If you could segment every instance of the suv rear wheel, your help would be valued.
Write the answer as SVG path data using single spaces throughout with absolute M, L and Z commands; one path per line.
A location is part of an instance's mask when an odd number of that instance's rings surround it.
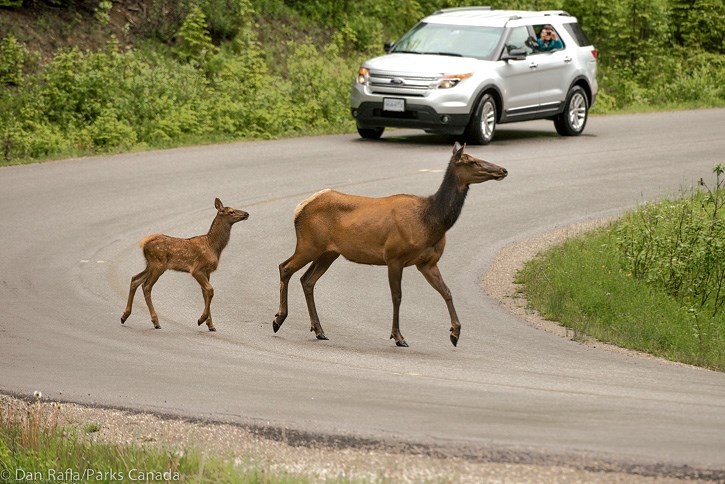
M 493 139 L 496 127 L 496 122 L 497 116 L 495 99 L 489 94 L 484 94 L 476 108 L 466 131 L 466 137 L 470 143 L 484 145 L 489 144 Z
M 368 128 L 363 128 L 357 127 L 357 130 L 360 136 L 365 139 L 371 139 L 375 140 L 380 139 L 384 131 L 384 127 Z
M 589 103 L 585 92 L 581 86 L 574 86 L 569 92 L 567 98 L 564 111 L 553 121 L 557 132 L 563 136 L 577 136 L 582 133 L 586 124 L 588 117 Z

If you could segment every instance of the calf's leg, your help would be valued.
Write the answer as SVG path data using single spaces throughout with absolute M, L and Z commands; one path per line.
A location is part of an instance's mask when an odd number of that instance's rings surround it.
M 204 310 L 198 321 L 198 326 L 206 322 L 208 327 L 209 331 L 216 331 L 215 327 L 214 327 L 210 311 L 210 304 L 214 294 L 214 290 L 209 281 L 209 275 L 203 272 L 196 272 L 191 275 L 197 280 L 201 287 L 205 305 Z
M 164 271 L 164 269 L 151 269 L 150 267 L 148 275 L 142 286 L 145 299 L 151 317 L 152 323 L 155 329 L 160 329 L 160 325 L 158 321 L 158 317 L 153 305 L 151 297 L 151 292 L 154 285 Z
M 148 267 L 141 272 L 132 277 L 130 285 L 129 294 L 127 304 L 123 314 L 121 317 L 121 322 L 123 325 L 130 315 L 132 311 L 132 307 L 133 301 L 137 288 L 145 281 L 147 277 Z

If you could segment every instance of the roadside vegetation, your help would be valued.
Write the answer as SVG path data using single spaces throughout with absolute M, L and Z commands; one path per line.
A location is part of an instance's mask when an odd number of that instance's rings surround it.
M 700 182 L 700 188 L 677 198 L 643 205 L 606 228 L 568 241 L 528 262 L 518 275 L 527 302 L 547 319 L 555 320 L 573 330 L 575 339 L 591 337 L 623 347 L 645 352 L 673 360 L 725 372 L 725 165 L 715 165 L 713 183 Z
M 0 0 L 0 165 L 53 158 L 214 142 L 355 131 L 348 105 L 348 89 L 361 60 L 382 53 L 383 41 L 396 39 L 425 15 L 439 8 L 480 3 L 460 0 L 406 0 L 401 2 L 318 0 L 312 2 L 296 0 L 151 0 L 110 2 L 106 0 Z M 563 9 L 577 16 L 599 52 L 600 93 L 593 113 L 700 107 L 725 106 L 725 5 L 720 1 L 658 0 L 643 2 L 635 0 L 516 0 L 490 2 L 494 8 Z
M 306 482 L 307 478 L 276 472 L 272 472 L 260 465 L 255 465 L 232 458 L 210 457 L 198 451 L 181 449 L 168 449 L 153 445 L 144 446 L 96 441 L 91 435 L 100 429 L 99 424 L 89 423 L 81 428 L 62 424 L 60 417 L 61 404 L 44 405 L 36 391 L 36 401 L 18 406 L 8 403 L 0 407 L 0 481 L 7 484 L 26 482 L 178 482 L 207 483 Z

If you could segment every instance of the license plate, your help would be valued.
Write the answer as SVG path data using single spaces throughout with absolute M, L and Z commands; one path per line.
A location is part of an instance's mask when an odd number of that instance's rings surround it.
M 405 112 L 405 100 L 396 98 L 383 98 L 383 111 L 401 112 Z

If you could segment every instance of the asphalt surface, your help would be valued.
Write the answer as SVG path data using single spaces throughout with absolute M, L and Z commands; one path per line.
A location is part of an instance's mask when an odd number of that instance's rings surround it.
M 444 302 L 413 267 L 404 271 L 401 330 L 410 348 L 398 348 L 389 338 L 392 312 L 385 268 L 356 265 L 340 258 L 316 286 L 317 305 L 328 342 L 313 338 L 297 274 L 290 283 L 290 315 L 277 335 L 271 329 L 278 302 L 278 264 L 293 253 L 295 242 L 291 216 L 297 203 L 325 186 L 372 197 L 396 193 L 431 194 L 438 188 L 453 146 L 446 138 L 405 131 L 387 132 L 379 143 L 347 135 L 219 145 L 0 168 L 0 391 L 27 395 L 38 389 L 48 398 L 241 424 L 311 440 L 317 437 L 338 442 L 393 442 L 473 458 L 524 461 L 579 458 L 587 462 L 615 462 L 634 468 L 663 469 L 662 473 L 725 477 L 725 374 L 618 354 L 575 343 L 529 327 L 482 292 L 479 281 L 498 251 L 507 245 L 566 224 L 619 213 L 645 201 L 679 193 L 702 177 L 712 181 L 712 165 L 725 162 L 725 109 L 591 118 L 584 136 L 560 139 L 549 121 L 500 126 L 493 145 L 468 148 L 468 152 L 508 168 L 509 178 L 472 187 L 458 223 L 449 231 L 446 251 L 439 266 L 453 296 L 463 328 L 457 349 L 448 340 L 450 322 Z M 162 330 L 154 330 L 139 289 L 131 318 L 120 324 L 131 276 L 144 268 L 138 241 L 156 231 L 185 238 L 206 232 L 214 215 L 214 198 L 251 213 L 249 220 L 237 224 L 212 280 L 216 293 L 211 307 L 217 333 L 195 324 L 204 306 L 198 284 L 187 274 L 166 272 L 153 290 Z

